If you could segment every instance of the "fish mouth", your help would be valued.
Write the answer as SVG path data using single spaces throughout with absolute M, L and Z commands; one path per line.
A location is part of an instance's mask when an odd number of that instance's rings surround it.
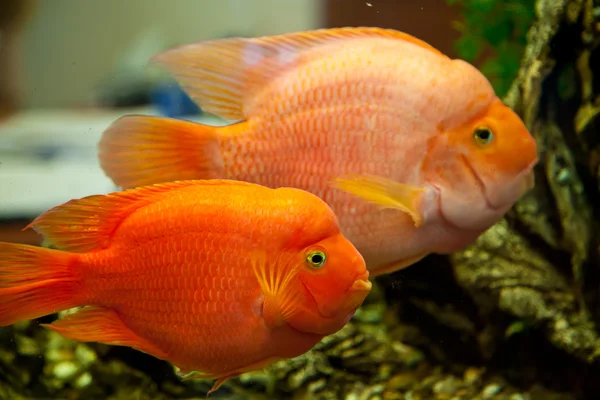
M 372 289 L 372 284 L 369 280 L 369 272 L 367 269 L 367 271 L 356 278 L 356 279 L 348 290 L 350 292 L 368 292 Z
M 535 185 L 535 176 L 534 169 L 535 165 L 537 165 L 538 160 L 536 159 L 519 175 L 518 179 L 521 179 L 525 174 L 525 178 L 523 184 L 523 192 L 527 192 L 531 190 Z
M 372 282 L 368 280 L 369 274 L 368 270 L 356 279 L 348 290 L 351 295 L 354 294 L 360 295 L 362 299 L 371 291 L 372 287 Z M 348 313 L 344 319 L 344 325 L 355 315 L 356 311 L 361 307 L 362 301 L 361 303 L 355 306 L 352 311 Z
M 487 207 L 494 211 L 498 211 L 505 208 L 507 204 L 494 204 L 490 199 L 485 184 L 479 175 L 469 162 L 467 158 L 463 155 L 461 155 L 461 159 L 465 166 L 470 172 L 483 195 Z M 531 163 L 516 176 L 515 181 L 520 181 L 520 189 L 521 195 L 523 195 L 534 187 L 535 183 L 535 177 L 533 168 L 538 161 L 536 160 Z
M 372 284 L 369 280 L 369 272 L 367 269 L 365 272 L 357 276 L 352 285 L 348 288 L 347 292 L 349 296 L 342 304 L 342 308 L 354 299 L 358 294 L 363 300 L 372 288 Z M 307 285 L 302 281 L 300 281 L 309 297 L 310 297 L 316 306 L 316 310 L 319 315 L 320 316 L 325 319 L 332 319 L 337 318 L 338 312 L 333 311 L 331 315 L 324 315 L 320 308 L 319 304 Z M 351 309 L 353 310 L 345 317 L 349 320 L 360 307 L 362 301 L 361 302 Z
M 503 206 L 498 206 L 492 203 L 489 198 L 484 182 L 476 171 L 472 166 L 469 161 L 464 155 L 460 155 L 460 159 L 472 176 L 475 182 L 482 194 L 485 201 L 487 207 L 494 211 L 500 210 Z

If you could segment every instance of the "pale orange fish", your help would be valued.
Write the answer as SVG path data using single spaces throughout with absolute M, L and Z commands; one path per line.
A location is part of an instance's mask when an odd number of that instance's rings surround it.
M 154 60 L 171 72 L 191 97 L 206 111 L 238 122 L 221 128 L 172 119 L 143 116 L 126 116 L 116 121 L 104 134 L 99 146 L 101 167 L 117 185 L 128 187 L 177 179 L 204 178 L 227 178 L 259 183 L 270 187 L 289 186 L 305 189 L 324 199 L 338 216 L 342 231 L 363 255 L 373 276 L 391 272 L 414 263 L 430 253 L 450 253 L 463 248 L 501 218 L 534 183 L 532 169 L 538 160 L 536 143 L 519 117 L 496 96 L 488 80 L 468 62 L 449 58 L 421 40 L 404 33 L 376 28 L 337 28 L 264 37 L 216 39 L 181 46 L 157 55 Z
M 56 250 L 18 244 L 0 243 L 0 327 L 79 306 L 87 307 L 45 326 L 70 339 L 128 346 L 173 363 L 185 377 L 218 379 L 209 394 L 230 377 L 267 366 L 277 360 L 295 357 L 309 350 L 324 337 L 341 329 L 362 303 L 371 288 L 364 260 L 351 243 L 340 233 L 336 217 L 327 204 L 313 194 L 293 188 L 272 189 L 250 183 L 220 180 L 172 182 L 74 200 L 45 212 L 29 225 L 61 250 Z

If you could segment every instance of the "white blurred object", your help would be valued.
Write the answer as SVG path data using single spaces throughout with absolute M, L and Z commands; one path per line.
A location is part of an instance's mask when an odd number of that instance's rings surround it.
M 71 199 L 118 190 L 100 168 L 97 157 L 97 144 L 103 132 L 113 121 L 126 114 L 158 115 L 157 109 L 149 107 L 131 109 L 120 109 L 116 111 L 98 111 L 42 110 L 21 112 L 0 125 L 0 219 L 6 219 L 24 217 L 34 217 L 50 208 L 61 204 Z M 199 117 L 188 119 L 212 125 L 222 125 L 228 123 L 220 118 L 205 114 Z

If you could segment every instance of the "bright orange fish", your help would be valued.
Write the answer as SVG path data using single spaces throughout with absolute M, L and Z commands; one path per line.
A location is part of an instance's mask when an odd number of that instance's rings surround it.
M 309 350 L 324 337 L 341 329 L 365 299 L 371 288 L 364 260 L 351 243 L 340 233 L 335 215 L 325 202 L 310 193 L 290 188 L 272 189 L 244 182 L 216 180 L 172 182 L 75 200 L 47 211 L 29 225 L 63 251 L 18 244 L 0 243 L 0 327 L 79 306 L 88 306 L 46 327 L 70 339 L 128 346 L 173 363 L 185 377 L 218 379 L 209 394 L 230 377 L 266 366 L 279 359 L 295 357 Z
M 179 120 L 142 116 L 121 117 L 106 131 L 99 145 L 101 167 L 117 185 L 128 187 L 169 180 L 199 178 L 227 178 L 257 183 L 271 187 L 297 187 L 311 192 L 325 200 L 338 216 L 342 232 L 362 253 L 373 276 L 407 267 L 430 253 L 450 253 L 465 247 L 501 218 L 534 183 L 532 169 L 538 160 L 536 143 L 519 117 L 496 96 L 489 82 L 476 68 L 464 61 L 450 59 L 426 43 L 404 33 L 376 28 L 339 28 L 256 38 L 227 38 L 186 45 L 159 54 L 155 59 L 170 72 L 205 111 L 240 122 L 224 127 L 213 127 Z

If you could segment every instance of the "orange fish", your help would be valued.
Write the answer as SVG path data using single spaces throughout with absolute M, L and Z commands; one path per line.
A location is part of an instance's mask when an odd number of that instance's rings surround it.
M 432 253 L 448 254 L 465 247 L 503 216 L 521 196 L 534 185 L 532 169 L 538 160 L 536 143 L 517 114 L 500 101 L 489 82 L 472 64 L 448 57 L 421 40 L 398 31 L 375 28 L 338 28 L 255 38 L 225 38 L 184 45 L 157 55 L 155 60 L 173 74 L 182 86 L 205 111 L 239 122 L 220 128 L 172 119 L 130 115 L 117 120 L 105 132 L 99 146 L 101 167 L 118 186 L 128 187 L 176 179 L 223 178 L 253 182 L 270 187 L 284 186 L 305 189 L 326 201 L 338 216 L 342 232 L 362 253 L 373 276 L 401 269 Z
M 66 338 L 132 347 L 174 364 L 184 377 L 218 379 L 209 394 L 229 378 L 245 372 L 262 368 L 277 360 L 295 357 L 308 351 L 325 336 L 341 329 L 365 299 L 371 287 L 363 258 L 340 232 L 334 213 L 321 199 L 307 192 L 291 188 L 272 189 L 249 183 L 221 180 L 172 182 L 75 200 L 47 211 L 29 225 L 62 250 L 56 250 L 18 244 L 0 243 L 0 327 L 79 306 L 86 307 L 47 326 Z

